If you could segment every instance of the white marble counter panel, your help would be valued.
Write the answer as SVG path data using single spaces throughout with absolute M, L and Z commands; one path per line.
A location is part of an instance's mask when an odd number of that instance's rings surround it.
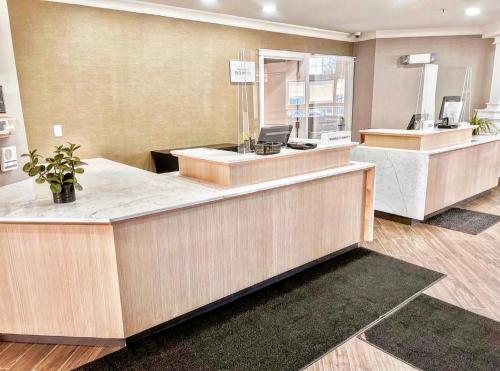
M 425 207 L 430 156 L 438 154 L 470 147 L 494 141 L 500 140 L 500 135 L 494 136 L 474 136 L 471 143 L 458 145 L 427 151 L 410 150 L 375 147 L 361 145 L 351 151 L 351 159 L 355 161 L 370 162 L 376 165 L 376 179 L 375 210 L 381 211 L 414 219 L 423 220 L 425 216 Z
M 376 164 L 376 177 L 375 181 L 376 185 L 375 202 L 374 206 L 376 210 L 415 219 L 423 219 L 425 212 L 425 206 L 427 182 L 429 163 L 429 155 L 418 151 L 409 151 L 394 149 L 359 146 L 351 151 L 351 159 L 357 161 L 370 162 Z
M 372 164 L 354 162 L 347 166 L 235 188 L 224 188 L 182 177 L 177 174 L 156 174 L 105 159 L 91 159 L 85 173 L 79 178 L 84 190 L 77 193 L 77 201 L 73 203 L 57 205 L 52 202 L 52 195 L 47 185 L 36 185 L 33 178 L 0 188 L 0 222 L 71 223 L 109 223 L 161 212 L 178 209 L 275 188 L 360 170 L 372 168 Z

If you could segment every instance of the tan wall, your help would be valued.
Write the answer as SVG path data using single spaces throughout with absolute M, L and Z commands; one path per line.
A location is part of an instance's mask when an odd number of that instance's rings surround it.
M 489 97 L 494 49 L 491 39 L 483 39 L 479 36 L 459 36 L 455 37 L 433 37 L 415 38 L 381 39 L 377 40 L 376 45 L 372 113 L 372 127 L 387 128 L 405 128 L 416 109 L 420 78 L 421 68 L 399 66 L 397 62 L 400 55 L 432 52 L 437 53 L 437 63 L 439 67 L 436 114 L 438 115 L 443 95 L 461 95 L 464 78 L 465 67 L 472 66 L 472 109 L 483 108 Z
M 45 153 L 59 142 L 70 141 L 82 144 L 81 156 L 86 157 L 101 156 L 143 168 L 152 168 L 149 150 L 222 142 L 236 141 L 237 133 L 237 88 L 229 84 L 228 65 L 229 59 L 236 59 L 240 48 L 254 49 L 263 48 L 345 55 L 352 55 L 352 43 L 310 38 L 153 16 L 31 0 L 8 0 L 29 146 Z M 64 124 L 65 138 L 52 138 L 52 126 L 56 123 Z
M 355 43 L 353 53 L 356 58 L 354 79 L 353 106 L 352 137 L 354 141 L 359 141 L 359 130 L 371 127 L 374 80 L 375 57 L 376 45 L 376 40 L 369 40 Z

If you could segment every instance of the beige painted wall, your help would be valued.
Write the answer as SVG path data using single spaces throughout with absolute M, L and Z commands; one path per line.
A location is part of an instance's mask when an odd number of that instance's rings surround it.
M 401 55 L 432 52 L 437 53 L 439 69 L 437 93 L 436 98 L 437 102 L 436 113 L 439 114 L 440 104 L 443 95 L 461 95 L 465 67 L 472 67 L 472 109 L 483 108 L 489 97 L 494 54 L 494 49 L 491 39 L 483 39 L 479 36 L 456 36 L 452 37 L 437 37 L 382 39 L 376 40 L 375 45 L 367 43 L 357 43 L 353 52 L 359 58 L 356 67 L 357 80 L 362 73 L 364 82 L 363 86 L 370 78 L 370 67 L 360 67 L 370 62 L 375 47 L 373 73 L 373 99 L 371 103 L 371 127 L 386 128 L 405 128 L 416 109 L 420 78 L 421 68 L 402 66 L 398 65 L 398 59 Z M 366 123 L 369 116 L 370 94 L 369 87 L 355 90 L 354 111 L 355 127 L 367 127 Z M 358 104 L 361 100 L 365 104 Z
M 101 156 L 143 168 L 152 168 L 149 150 L 222 142 L 236 141 L 237 133 L 237 87 L 230 84 L 228 67 L 229 59 L 236 59 L 240 48 L 254 49 L 263 48 L 344 55 L 352 55 L 352 43 L 317 39 L 153 16 L 32 0 L 8 0 L 29 146 L 45 153 L 59 142 L 70 141 L 82 144 L 81 156 L 86 157 Z M 64 125 L 65 137 L 57 139 L 52 137 L 52 126 L 56 122 Z
M 356 58 L 354 80 L 353 103 L 352 137 L 354 141 L 359 141 L 359 130 L 371 127 L 374 80 L 375 57 L 376 45 L 376 40 L 369 40 L 355 43 L 353 53 Z

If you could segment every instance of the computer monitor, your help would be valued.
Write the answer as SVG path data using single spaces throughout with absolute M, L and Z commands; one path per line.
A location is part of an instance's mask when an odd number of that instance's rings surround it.
M 460 96 L 444 96 L 441 107 L 439 116 L 439 120 L 444 120 L 442 119 L 448 118 L 449 124 L 459 123 L 463 107 L 463 102 Z
M 423 120 L 426 120 L 428 115 L 426 114 L 414 114 L 411 119 L 407 127 L 407 130 L 416 130 L 420 128 L 422 126 L 420 125 L 417 126 L 417 122 L 419 125 Z
M 258 142 L 279 142 L 283 145 L 287 144 L 292 131 L 293 127 L 292 125 L 278 125 L 274 126 L 268 126 L 262 127 L 260 133 L 259 137 Z

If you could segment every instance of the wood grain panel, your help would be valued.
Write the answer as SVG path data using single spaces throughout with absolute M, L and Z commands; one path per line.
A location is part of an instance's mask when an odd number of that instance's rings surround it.
M 452 130 L 429 135 L 422 136 L 421 150 L 429 150 L 451 146 L 456 145 L 467 143 L 471 142 L 473 128 L 466 129 Z
M 327 148 L 311 151 L 295 152 L 285 156 L 264 156 L 258 159 L 228 163 L 208 160 L 199 158 L 181 155 L 179 156 L 179 172 L 181 175 L 213 183 L 224 186 L 235 186 L 252 184 L 292 176 L 348 165 L 350 150 L 355 144 L 351 146 L 334 148 Z
M 359 131 L 365 136 L 365 144 L 368 146 L 388 148 L 395 148 L 411 150 L 429 150 L 441 148 L 460 144 L 469 143 L 472 137 L 473 128 L 461 128 L 457 129 L 452 129 L 445 131 L 428 132 L 416 131 L 404 131 L 399 133 L 379 132 L 372 132 L 368 130 L 363 130 Z
M 100 225 L 0 224 L 0 298 L 0 334 L 13 334 L 111 338 L 123 338 L 123 332 L 112 227 L 108 225 Z
M 498 170 L 500 167 L 500 141 L 486 143 L 463 149 L 431 155 L 429 161 L 429 170 L 426 199 L 425 215 L 427 215 L 495 187 L 498 185 Z
M 374 234 L 374 208 L 375 186 L 375 168 L 371 168 L 365 172 L 365 186 L 366 184 L 364 199 L 364 222 L 363 241 L 372 241 Z
M 117 223 L 114 227 L 119 273 L 125 335 L 130 336 L 277 275 L 355 243 L 363 239 L 365 211 L 365 171 L 349 173 L 191 208 Z
M 419 137 L 401 136 L 386 136 L 364 133 L 365 142 L 364 142 L 366 146 L 378 147 L 389 148 L 396 148 L 412 150 L 420 150 L 421 144 L 421 140 Z

